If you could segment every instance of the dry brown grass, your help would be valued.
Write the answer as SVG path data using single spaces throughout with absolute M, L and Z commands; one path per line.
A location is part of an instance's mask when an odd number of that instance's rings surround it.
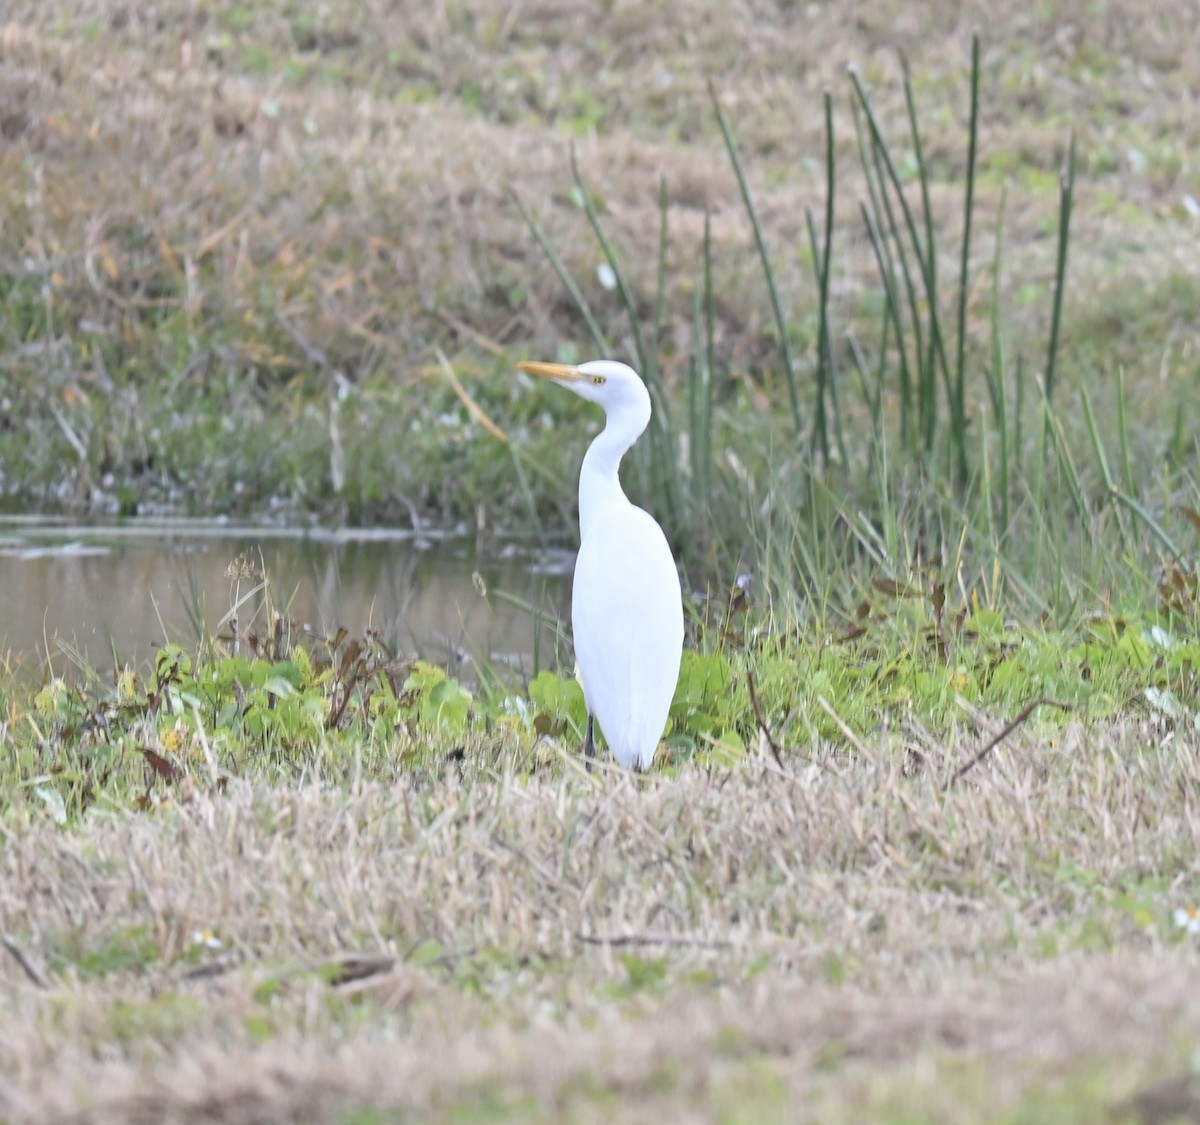
M 534 780 L 472 776 L 426 788 L 291 791 L 244 787 L 159 815 L 93 816 L 80 831 L 64 832 L 42 820 L 0 828 L 0 924 L 46 987 L 35 984 L 13 955 L 0 960 L 0 1114 L 19 1120 L 330 1120 L 354 1107 L 442 1115 L 481 1102 L 526 1118 L 591 1120 L 620 1108 L 631 1119 L 714 1119 L 729 1098 L 787 1119 L 846 1120 L 914 1098 L 929 1120 L 982 1120 L 1036 1088 L 1102 1069 L 1101 1104 L 1125 1097 L 1180 1062 L 1200 1036 L 1200 998 L 1183 984 L 1198 967 L 1195 947 L 1181 940 L 1170 913 L 1200 895 L 1200 742 L 1130 723 L 1107 729 L 1076 728 L 1050 746 L 1030 737 L 996 753 L 948 792 L 943 780 L 971 748 L 879 744 L 852 758 L 832 753 L 786 774 L 761 763 L 716 776 Z M 193 931 L 212 930 L 224 945 L 195 961 Z
M 1082 175 L 1071 270 L 1117 290 L 1194 268 L 1190 249 L 1196 229 L 1183 197 L 1197 192 L 1194 154 L 1200 146 L 1193 77 L 1200 69 L 1195 5 L 1175 0 L 1144 16 L 1125 0 L 1026 13 L 1021 7 L 935 2 L 873 8 L 765 3 L 522 5 L 327 4 L 309 19 L 283 4 L 162 4 L 144 12 L 115 0 L 10 5 L 0 44 L 4 155 L 0 163 L 0 194 L 10 214 L 4 254 L 42 264 L 65 295 L 75 286 L 120 308 L 138 307 L 182 286 L 193 315 L 224 302 L 238 316 L 249 349 L 260 285 L 275 290 L 278 307 L 338 361 L 384 346 L 418 363 L 430 338 L 447 336 L 437 308 L 504 342 L 579 336 L 579 324 L 507 195 L 514 188 L 531 204 L 593 293 L 597 253 L 568 194 L 571 143 L 648 302 L 653 289 L 660 175 L 672 190 L 673 253 L 680 262 L 696 260 L 705 208 L 713 210 L 723 344 L 746 361 L 761 352 L 764 302 L 746 217 L 715 129 L 705 83 L 712 78 L 736 127 L 785 289 L 803 306 L 812 280 L 800 254 L 805 207 L 819 207 L 822 191 L 820 90 L 836 91 L 842 181 L 840 308 L 846 309 L 872 269 L 853 205 L 854 154 L 845 67 L 858 65 L 894 138 L 905 129 L 897 59 L 904 52 L 918 81 L 939 226 L 956 238 L 962 191 L 952 183 L 964 165 L 969 30 L 986 26 L 981 155 L 1011 160 L 1009 272 L 1017 284 L 1050 280 L 1055 193 L 1025 182 L 1031 173 L 1058 173 L 1070 130 L 1078 135 Z M 981 185 L 976 254 L 983 270 L 1000 190 L 995 181 Z M 683 269 L 675 294 L 686 353 L 690 270 Z M 1037 301 L 1035 327 L 1044 331 L 1046 301 Z

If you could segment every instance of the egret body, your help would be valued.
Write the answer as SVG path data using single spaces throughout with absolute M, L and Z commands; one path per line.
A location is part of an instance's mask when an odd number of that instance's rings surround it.
M 647 512 L 631 503 L 621 487 L 618 470 L 623 455 L 646 429 L 651 416 L 650 396 L 638 373 L 623 363 L 601 360 L 578 365 L 520 363 L 521 371 L 548 379 L 605 408 L 606 426 L 590 445 L 583 460 L 579 484 L 580 547 L 573 580 L 572 624 L 575 650 L 589 714 L 588 749 L 591 753 L 592 719 L 597 720 L 614 755 L 622 767 L 649 768 L 663 732 L 678 679 L 683 639 L 682 595 L 675 563 L 661 527 Z

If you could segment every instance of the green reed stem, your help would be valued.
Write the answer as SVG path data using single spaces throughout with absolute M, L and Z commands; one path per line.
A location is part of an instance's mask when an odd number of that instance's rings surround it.
M 965 350 L 967 308 L 969 292 L 969 263 L 977 156 L 980 74 L 980 40 L 977 32 L 972 38 L 971 100 L 964 209 L 964 224 L 962 241 L 958 301 L 957 346 L 955 380 L 952 408 L 954 413 L 954 440 L 958 450 L 960 483 L 965 481 L 967 470 L 965 449 L 966 443 Z M 933 241 L 931 230 L 928 236 L 932 247 Z
M 629 318 L 639 370 L 648 384 L 653 386 L 657 379 L 657 364 L 653 362 L 644 345 L 636 304 L 615 250 L 602 225 L 594 200 L 583 179 L 579 169 L 576 154 L 572 148 L 571 157 L 571 169 L 586 217 L 604 256 L 615 277 L 620 300 Z
M 794 425 L 798 435 L 802 429 L 796 373 L 786 322 L 782 309 L 774 272 L 748 182 L 730 124 L 722 109 L 714 87 L 710 81 L 709 90 L 719 126 L 738 184 L 745 210 L 750 221 L 757 250 L 762 266 L 778 335 Z
M 516 191 L 509 193 L 522 217 L 582 316 L 594 343 L 602 356 L 610 356 L 611 350 L 603 332 L 580 288 L 554 249 L 537 218 L 524 205 Z
M 1072 135 L 1069 147 L 1067 168 L 1060 180 L 1060 211 L 1053 310 L 1045 377 L 1045 394 L 1048 401 L 1052 401 L 1054 388 L 1066 276 L 1067 256 L 1075 177 L 1075 139 Z

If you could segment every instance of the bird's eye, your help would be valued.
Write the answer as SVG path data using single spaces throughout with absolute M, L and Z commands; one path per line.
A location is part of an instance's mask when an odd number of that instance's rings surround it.
M 592 384 L 598 386 L 605 384 L 606 380 L 606 377 L 601 375 L 595 375 L 591 377 Z

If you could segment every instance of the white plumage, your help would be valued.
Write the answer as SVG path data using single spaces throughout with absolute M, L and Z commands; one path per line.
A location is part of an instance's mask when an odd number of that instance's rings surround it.
M 648 426 L 651 414 L 650 396 L 636 371 L 615 361 L 593 361 L 579 366 L 522 362 L 522 371 L 549 379 L 604 407 L 608 422 L 586 452 L 580 474 L 579 493 L 581 545 L 574 574 L 572 620 L 576 655 L 589 712 L 597 720 L 616 759 L 623 767 L 649 768 L 663 732 L 678 679 L 683 639 L 682 595 L 675 563 L 661 528 L 647 512 L 631 503 L 621 488 L 618 471 L 621 458 Z

